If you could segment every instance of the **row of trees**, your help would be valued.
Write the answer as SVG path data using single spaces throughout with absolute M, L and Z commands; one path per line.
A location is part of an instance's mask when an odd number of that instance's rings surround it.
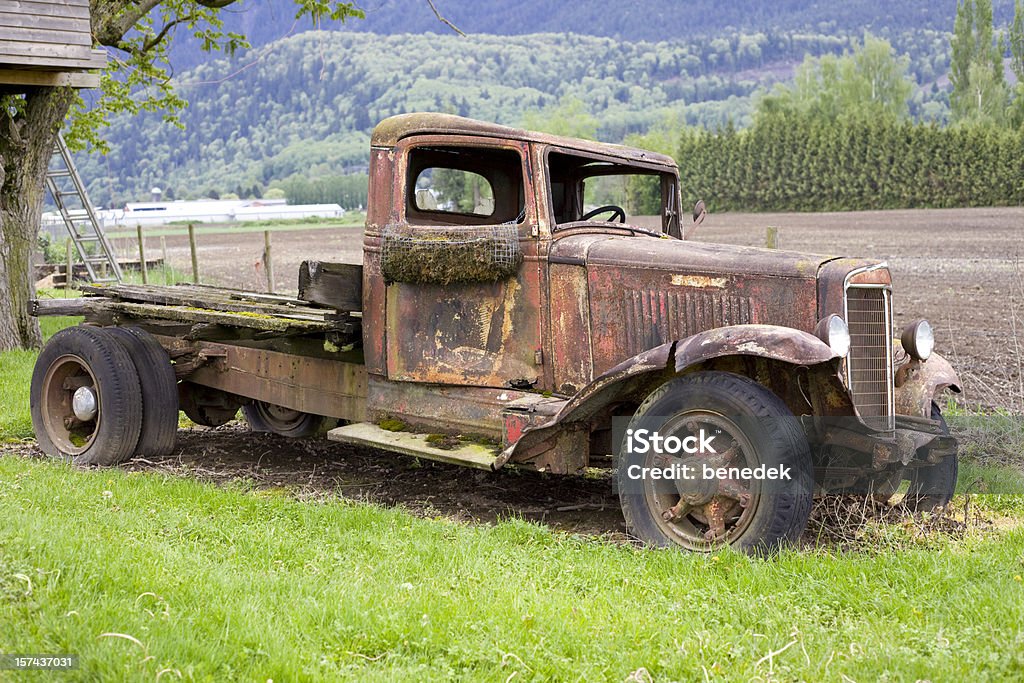
M 704 198 L 717 210 L 804 211 L 1006 205 L 1024 205 L 1024 28 L 1024 0 L 1016 0 L 1016 16 L 1010 29 L 996 40 L 992 24 L 991 0 L 960 0 L 952 44 L 951 89 L 952 125 L 945 127 L 910 120 L 908 101 L 916 85 L 908 74 L 909 60 L 896 54 L 889 42 L 870 35 L 850 54 L 805 58 L 792 83 L 777 86 L 758 101 L 753 125 L 741 131 L 730 125 L 716 130 L 685 128 L 681 137 L 667 134 L 666 126 L 630 141 L 676 155 L 680 162 L 686 193 L 693 199 Z M 1003 56 L 1009 45 L 1012 69 L 1020 80 L 1012 97 L 1004 77 Z
M 809 115 L 763 116 L 750 130 L 713 132 L 691 129 L 684 135 L 678 151 L 684 194 L 691 202 L 703 197 L 712 210 L 797 211 L 867 210 L 871 209 L 1019 205 L 1024 203 L 1024 131 L 985 126 L 940 127 L 884 118 L 859 119 L 830 122 Z
M 1015 0 L 1015 12 L 1014 19 L 1009 29 L 996 38 L 993 26 L 992 0 L 960 0 L 958 7 L 951 44 L 952 54 L 950 69 L 950 81 L 952 85 L 950 100 L 954 121 L 972 124 L 1003 125 L 1018 127 L 1024 125 L 1024 0 Z M 1010 64 L 1017 81 L 1015 93 L 1011 93 L 1006 81 L 1004 59 L 1009 48 Z

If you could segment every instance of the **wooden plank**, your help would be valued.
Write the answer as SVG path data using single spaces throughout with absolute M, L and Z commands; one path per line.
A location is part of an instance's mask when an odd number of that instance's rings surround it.
M 329 322 L 286 318 L 282 316 L 260 315 L 251 315 L 183 306 L 122 302 L 90 297 L 88 307 L 91 312 L 123 313 L 134 317 L 209 323 L 232 327 L 239 327 L 274 332 L 288 332 L 299 331 L 305 333 L 327 332 L 336 327 Z
M 29 306 L 29 314 L 36 317 L 55 316 L 78 316 L 85 315 L 89 310 L 86 300 L 82 298 L 69 298 L 65 299 L 35 299 L 30 301 Z
M 46 16 L 64 16 L 90 20 L 89 0 L 68 0 L 64 2 L 56 2 L 45 0 L 6 0 L 5 9 L 13 12 Z
M 299 298 L 305 301 L 343 311 L 362 311 L 362 266 L 354 264 L 332 263 L 316 261 L 305 261 L 300 265 L 299 280 Z
M 165 286 L 112 285 L 114 286 L 84 286 L 83 291 L 90 294 L 96 294 L 109 298 L 163 305 L 175 305 L 243 313 L 252 313 L 282 317 L 290 319 L 324 321 L 324 310 L 307 306 L 304 302 L 295 301 L 294 306 L 289 299 L 284 302 L 264 302 L 247 293 L 236 290 L 195 288 L 187 285 Z
M 93 59 L 91 47 L 85 46 L 65 46 L 10 40 L 0 41 L 0 61 L 9 61 L 12 57 L 38 59 L 56 59 L 65 60 L 69 66 L 88 68 Z
M 99 73 L 54 71 L 5 69 L 0 67 L 0 84 L 7 85 L 45 86 L 53 87 L 62 86 L 69 86 L 77 88 L 99 88 L 101 77 Z
M 44 29 L 51 29 L 67 31 L 76 31 L 91 35 L 90 22 L 88 18 L 79 18 L 67 16 L 42 16 L 37 14 L 21 13 L 11 11 L 8 4 L 0 5 L 0 26 L 25 27 Z
M 203 291 L 215 290 L 227 294 L 232 298 L 257 300 L 270 302 L 285 303 L 302 306 L 307 306 L 309 302 L 287 296 L 281 295 L 219 287 L 218 286 L 198 283 L 175 285 L 178 287 L 192 288 Z
M 18 41 L 22 42 L 46 44 L 58 46 L 83 46 L 91 50 L 92 46 L 91 33 L 53 29 L 36 29 L 25 27 L 11 27 L 0 25 L 0 41 Z

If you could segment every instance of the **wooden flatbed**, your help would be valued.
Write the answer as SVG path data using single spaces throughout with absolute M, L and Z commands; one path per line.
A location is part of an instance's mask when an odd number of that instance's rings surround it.
M 358 331 L 361 314 L 289 297 L 201 285 L 181 284 L 171 286 L 118 284 L 109 286 L 87 286 L 83 288 L 84 297 L 72 299 L 35 300 L 32 305 L 33 315 L 80 315 L 122 321 L 126 319 L 176 321 L 184 323 L 201 323 L 253 330 L 286 336 L 335 332 L 351 335 Z

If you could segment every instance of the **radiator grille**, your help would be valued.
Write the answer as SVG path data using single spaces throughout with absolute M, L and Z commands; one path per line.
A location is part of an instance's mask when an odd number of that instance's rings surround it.
M 859 415 L 867 425 L 880 430 L 890 430 L 894 428 L 894 411 L 893 380 L 891 371 L 892 357 L 892 339 L 889 289 L 880 287 L 849 287 L 846 292 L 847 320 L 850 329 L 851 345 L 848 361 L 848 371 L 853 401 Z
M 755 322 L 749 297 L 731 295 L 721 292 L 694 291 L 682 292 L 670 292 L 654 289 L 625 291 L 624 319 L 626 350 L 629 354 L 636 354 L 675 339 L 681 339 L 700 332 L 728 325 L 745 324 Z

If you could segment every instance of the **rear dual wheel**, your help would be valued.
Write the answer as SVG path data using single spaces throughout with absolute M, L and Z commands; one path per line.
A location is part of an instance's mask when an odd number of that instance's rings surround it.
M 174 449 L 177 421 L 176 385 L 169 358 L 153 337 L 138 328 L 108 329 L 80 326 L 62 330 L 53 336 L 41 352 L 34 369 L 30 392 L 30 408 L 38 445 L 49 456 L 70 458 L 76 464 L 114 465 L 136 455 L 163 455 Z

